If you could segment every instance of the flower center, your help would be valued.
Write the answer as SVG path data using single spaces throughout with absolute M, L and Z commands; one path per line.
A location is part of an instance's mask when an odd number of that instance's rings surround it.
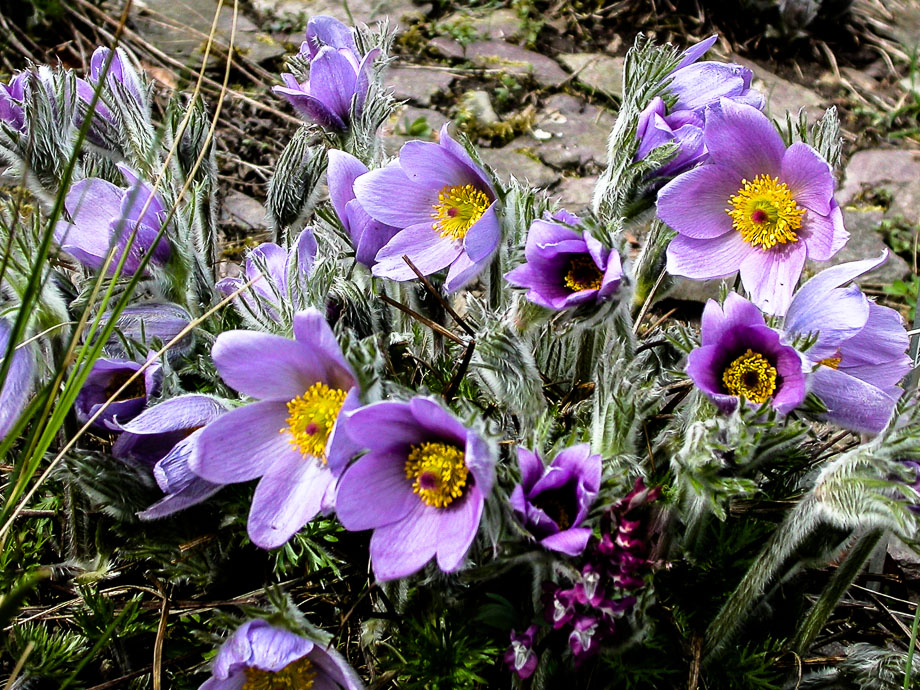
M 431 216 L 434 220 L 433 227 L 442 237 L 449 237 L 456 240 L 462 240 L 470 229 L 481 217 L 490 205 L 490 200 L 484 192 L 470 184 L 459 186 L 444 186 L 439 193 L 438 201 L 434 204 Z
M 825 366 L 835 370 L 838 368 L 842 360 L 842 356 L 833 356 L 818 361 L 817 364 Z
M 745 353 L 730 363 L 723 373 L 722 380 L 724 386 L 728 393 L 738 396 L 744 395 L 748 400 L 758 404 L 765 402 L 776 390 L 777 371 L 763 355 L 748 349 Z
M 347 394 L 345 390 L 333 389 L 322 383 L 315 383 L 303 395 L 288 402 L 287 407 L 290 415 L 286 421 L 289 426 L 281 429 L 281 433 L 289 433 L 292 437 L 290 441 L 303 455 L 319 458 L 325 463 L 325 449 L 328 439 Z
M 445 508 L 462 495 L 467 482 L 469 471 L 466 465 L 464 452 L 455 446 L 441 443 L 423 443 L 411 446 L 405 466 L 406 477 L 413 480 L 413 490 L 425 504 L 439 508 Z
M 277 672 L 273 672 L 251 667 L 245 668 L 245 681 L 241 690 L 309 690 L 313 687 L 317 672 L 313 669 L 313 665 L 308 658 L 304 657 L 289 664 Z
M 600 289 L 602 284 L 603 274 L 591 257 L 580 255 L 571 259 L 569 263 L 569 269 L 564 278 L 565 286 L 569 288 L 574 292 Z
M 143 375 L 136 377 L 114 402 L 126 401 L 139 398 L 144 398 L 146 394 L 145 379 Z M 105 399 L 109 398 L 117 392 L 129 379 L 136 372 L 128 370 L 115 373 L 110 379 L 104 390 Z
M 769 249 L 779 244 L 793 243 L 799 240 L 795 231 L 801 228 L 802 219 L 805 209 L 799 208 L 788 187 L 777 178 L 764 175 L 757 175 L 751 183 L 743 178 L 741 190 L 728 201 L 733 208 L 725 210 L 732 218 L 734 227 L 751 246 Z

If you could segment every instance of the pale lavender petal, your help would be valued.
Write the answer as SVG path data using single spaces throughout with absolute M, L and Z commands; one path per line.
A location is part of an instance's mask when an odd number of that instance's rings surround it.
M 729 233 L 739 234 L 734 230 L 731 216 L 726 212 L 730 197 L 738 192 L 742 185 L 740 177 L 733 170 L 716 165 L 703 165 L 680 175 L 662 188 L 658 193 L 657 212 L 659 218 L 683 236 L 698 239 L 716 238 Z
M 544 473 L 545 467 L 538 454 L 523 447 L 518 447 L 517 452 L 517 457 L 521 472 L 521 485 L 528 494 L 532 488 Z
M 443 237 L 433 229 L 430 219 L 428 221 L 407 227 L 399 232 L 377 253 L 375 265 L 372 270 L 374 275 L 401 281 L 416 279 L 416 275 L 402 257 L 406 254 L 423 275 L 429 275 L 445 268 L 457 259 L 462 253 L 462 245 L 449 237 Z
M 354 156 L 338 149 L 330 149 L 328 153 L 327 182 L 331 201 L 338 217 L 344 224 L 346 219 L 346 204 L 355 199 L 354 183 L 357 178 L 368 172 L 367 166 Z
M 419 498 L 413 493 L 411 480 L 406 477 L 405 469 L 406 455 L 402 453 L 375 452 L 362 457 L 346 470 L 339 481 L 336 508 L 337 515 L 343 526 L 350 532 L 376 528 L 405 519 L 408 514 L 419 502 Z
M 314 381 L 322 382 L 340 390 L 349 390 L 356 385 L 356 378 L 352 369 L 343 355 L 335 335 L 323 314 L 314 308 L 295 313 L 293 328 L 295 338 L 298 345 L 312 355 L 320 368 Z
M 728 276 L 739 270 L 742 263 L 757 251 L 743 239 L 740 233 L 734 232 L 714 238 L 700 240 L 678 235 L 671 240 L 667 250 L 667 271 L 673 275 L 682 276 L 696 280 L 703 280 Z
M 461 253 L 458 257 L 451 265 L 445 280 L 444 287 L 447 294 L 452 293 L 462 288 L 475 278 L 487 267 L 491 260 L 491 256 L 484 257 L 481 261 L 477 262 L 472 261 L 466 253 Z
M 406 577 L 418 571 L 436 555 L 439 534 L 440 518 L 438 509 L 427 506 L 419 500 L 403 520 L 375 529 L 370 542 L 370 552 L 373 571 L 378 582 Z
M 910 369 L 911 363 L 910 357 L 906 353 L 909 343 L 909 337 L 904 327 L 901 315 L 895 310 L 870 302 L 869 316 L 861 332 L 841 345 L 840 350 L 841 361 L 839 369 L 887 391 L 904 377 Z
M 274 672 L 283 669 L 291 663 L 308 655 L 313 649 L 315 645 L 313 641 L 284 629 L 270 625 L 267 621 L 253 621 L 251 626 L 246 630 L 246 638 L 248 642 L 248 651 L 249 655 L 245 662 L 249 665 L 260 669 Z
M 293 244 L 287 263 L 286 276 L 291 274 L 298 280 L 309 276 L 312 272 L 318 250 L 318 245 L 312 227 L 307 226 L 303 229 Z
M 0 440 L 4 439 L 21 414 L 32 392 L 35 374 L 33 354 L 29 347 L 21 347 L 13 351 L 12 358 L 6 379 L 0 392 Z M 5 320 L 0 320 L 0 356 L 4 354 L 9 344 L 11 329 Z
M 153 504 L 145 510 L 137 513 L 137 517 L 142 520 L 149 520 L 158 519 L 172 515 L 194 505 L 198 504 L 208 499 L 221 489 L 222 485 L 211 483 L 196 477 L 186 487 L 166 496 Z
M 273 86 L 272 92 L 283 97 L 303 116 L 327 127 L 338 129 L 345 129 L 346 125 L 343 119 L 317 98 L 300 88 L 295 89 L 287 87 Z
M 211 678 L 207 680 L 200 686 L 199 690 L 245 690 L 245 686 L 247 679 L 244 672 L 241 671 L 228 678 Z
M 355 66 L 343 53 L 333 47 L 323 47 L 318 52 L 315 58 L 311 61 L 310 72 L 310 87 L 311 95 L 315 97 L 340 118 L 344 121 L 348 118 L 352 99 L 355 93 L 357 74 Z
M 677 71 L 694 63 L 702 57 L 718 40 L 718 35 L 714 35 L 686 49 L 682 55 L 680 61 L 674 71 Z
M 823 215 L 829 215 L 835 184 L 831 167 L 814 149 L 804 143 L 795 142 L 785 152 L 782 163 L 782 181 L 787 184 L 797 204 Z
M 349 413 L 359 409 L 362 405 L 360 398 L 360 392 L 356 386 L 348 392 L 334 424 L 330 432 L 325 451 L 327 464 L 334 477 L 339 477 L 350 460 L 363 450 L 363 446 L 355 442 L 346 431 L 346 418 Z
M 153 434 L 197 428 L 211 422 L 223 413 L 226 409 L 220 402 L 209 396 L 197 394 L 186 394 L 162 402 L 144 411 L 137 417 L 121 426 L 124 431 L 136 434 Z
M 735 64 L 707 61 L 685 67 L 674 72 L 668 85 L 668 91 L 678 97 L 671 109 L 675 110 L 700 110 L 710 105 L 719 104 L 720 99 L 729 99 L 745 92 L 745 68 Z
M 826 216 L 807 210 L 803 218 L 803 228 L 804 242 L 808 251 L 808 258 L 815 261 L 826 261 L 838 252 L 847 242 L 850 234 L 845 230 L 842 212 L 837 203 L 832 201 L 830 214 Z
M 698 347 L 689 353 L 686 368 L 687 373 L 698 388 L 708 395 L 723 413 L 729 413 L 737 406 L 738 398 L 723 392 L 721 377 L 721 367 L 725 365 L 724 359 L 725 355 L 718 345 Z
M 311 58 L 315 58 L 322 46 L 330 46 L 336 49 L 345 49 L 357 55 L 357 50 L 352 29 L 333 17 L 320 15 L 311 17 L 307 25 L 306 34 L 306 44 L 309 49 Z
M 438 188 L 412 183 L 397 163 L 393 163 L 383 168 L 373 170 L 357 178 L 354 184 L 355 196 L 364 210 L 375 219 L 388 225 L 402 228 L 426 223 L 431 227 L 433 210 L 438 201 Z
M 478 486 L 469 487 L 462 498 L 441 511 L 437 542 L 437 560 L 439 568 L 444 572 L 450 573 L 459 569 L 477 533 L 483 508 L 483 497 Z
M 212 349 L 212 358 L 224 382 L 241 393 L 260 399 L 280 400 L 289 401 L 302 395 L 315 382 L 325 382 L 325 368 L 316 353 L 302 343 L 272 334 L 249 331 L 237 330 L 224 332 L 219 335 Z
M 473 168 L 458 159 L 444 147 L 436 143 L 417 141 L 410 141 L 403 146 L 399 155 L 399 164 L 409 180 L 419 185 L 429 186 L 439 190 L 448 187 L 471 185 L 475 188 L 483 188 L 480 179 Z
M 879 388 L 840 371 L 820 366 L 811 376 L 812 390 L 822 401 L 828 410 L 824 417 L 844 428 L 863 433 L 879 433 L 886 427 L 891 417 L 896 401 Z
M 765 326 L 763 314 L 755 305 L 735 292 L 730 292 L 721 306 L 714 300 L 708 300 L 703 311 L 701 323 L 702 346 L 713 345 L 720 341 L 726 332 L 739 325 L 752 326 Z
M 806 256 L 806 249 L 801 241 L 789 245 L 777 246 L 768 250 L 756 250 L 743 261 L 740 267 L 740 272 L 742 283 L 751 296 L 751 301 L 768 314 L 784 315 L 788 309 L 794 291 L 803 268 Z
M 430 398 L 416 397 L 409 401 L 409 408 L 418 425 L 429 434 L 431 440 L 448 440 L 458 446 L 463 446 L 466 441 L 468 430 L 439 404 Z
M 731 168 L 738 177 L 752 180 L 758 175 L 780 176 L 782 160 L 785 152 L 785 144 L 769 119 L 754 107 L 737 103 L 723 98 L 718 109 L 710 109 L 707 115 L 704 136 L 711 159 L 718 162 L 719 166 Z
M 490 178 L 480 166 L 475 163 L 463 145 L 462 145 L 449 135 L 449 122 L 442 125 L 439 134 L 439 144 L 459 161 L 470 168 L 478 179 L 480 184 L 474 186 L 487 189 L 491 198 L 495 198 L 496 194 Z
M 490 494 L 495 478 L 495 459 L 487 443 L 475 432 L 467 429 L 466 442 L 464 450 L 466 464 L 474 478 L 474 483 L 484 498 Z
M 382 451 L 401 451 L 403 455 L 407 454 L 409 446 L 424 440 L 419 425 L 411 411 L 409 404 L 404 402 L 384 401 L 371 404 L 345 415 L 345 430 L 354 442 L 364 448 Z

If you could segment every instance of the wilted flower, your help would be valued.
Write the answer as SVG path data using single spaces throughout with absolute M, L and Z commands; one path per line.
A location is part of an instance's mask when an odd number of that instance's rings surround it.
M 250 281 L 256 279 L 249 288 L 240 294 L 234 306 L 243 314 L 264 314 L 273 321 L 280 322 L 282 313 L 292 302 L 290 279 L 300 280 L 309 276 L 312 271 L 317 252 L 317 244 L 312 229 L 307 227 L 300 234 L 289 252 L 274 243 L 263 243 L 251 251 L 246 257 L 243 278 L 225 278 L 216 283 L 216 288 L 225 295 L 230 295 Z
M 678 176 L 661 189 L 658 196 L 658 216 L 678 233 L 667 249 L 667 270 L 672 274 L 700 280 L 726 276 L 740 270 L 741 279 L 753 302 L 765 312 L 782 315 L 786 312 L 806 258 L 818 261 L 828 260 L 845 244 L 849 234 L 844 230 L 842 213 L 833 196 L 835 183 L 830 167 L 813 148 L 803 143 L 795 143 L 787 149 L 769 119 L 753 107 L 722 98 L 719 109 L 709 110 L 703 134 L 710 161 Z
M 527 300 L 549 309 L 559 310 L 591 302 L 600 302 L 615 294 L 619 287 L 623 274 L 620 256 L 615 250 L 605 247 L 589 231 L 579 232 L 566 226 L 580 224 L 578 217 L 563 211 L 542 219 L 534 220 L 529 229 L 525 247 L 526 262 L 504 275 L 508 282 L 519 287 L 529 288 Z
M 132 360 L 99 358 L 93 365 L 80 391 L 75 398 L 74 411 L 78 420 L 83 424 L 92 418 L 111 396 L 118 391 L 143 365 Z M 95 427 L 110 430 L 120 430 L 120 426 L 137 416 L 145 407 L 149 398 L 156 396 L 159 393 L 162 375 L 160 362 L 154 362 L 121 393 L 120 397 L 111 403 L 93 423 Z
M 25 123 L 25 115 L 23 103 L 26 93 L 26 89 L 29 78 L 29 72 L 20 72 L 10 80 L 9 84 L 0 84 L 0 122 L 7 124 L 13 129 L 20 132 L 24 132 L 26 128 Z
M 487 176 L 473 161 L 462 145 L 451 139 L 446 123 L 440 131 L 440 143 L 413 141 L 402 146 L 398 161 L 360 176 L 354 181 L 354 192 L 361 207 L 376 221 L 401 229 L 378 253 L 373 270 L 374 275 L 401 281 L 416 279 L 416 275 L 402 258 L 406 254 L 424 276 L 449 267 L 445 285 L 448 292 L 457 290 L 477 275 L 487 264 L 498 245 L 501 232 L 496 210 L 496 194 Z
M 859 432 L 878 433 L 887 425 L 902 390 L 897 384 L 910 370 L 910 358 L 906 352 L 910 340 L 897 311 L 877 304 L 867 298 L 855 284 L 845 288 L 840 287 L 887 261 L 887 251 L 878 258 L 846 263 L 826 269 L 803 285 L 794 296 L 786 316 L 784 328 L 788 339 L 815 333 L 817 340 L 804 354 L 815 367 L 809 377 L 812 390 L 828 408 L 823 417 L 845 428 Z
M 377 221 L 367 214 L 355 198 L 354 183 L 357 178 L 370 171 L 361 161 L 346 152 L 331 148 L 328 152 L 327 180 L 332 204 L 355 249 L 357 262 L 372 268 L 376 262 L 376 254 L 400 229 Z
M 514 511 L 543 547 L 575 557 L 583 551 L 592 533 L 590 528 L 581 526 L 599 491 L 601 472 L 601 459 L 599 454 L 591 454 L 590 444 L 584 443 L 562 450 L 547 468 L 537 453 L 523 448 L 518 449 L 518 460 L 521 470 L 521 484 L 515 487 L 510 497 L 510 503 Z
M 494 472 L 494 459 L 488 445 L 473 431 L 466 428 L 431 399 L 417 397 L 408 402 L 380 402 L 365 407 L 349 415 L 345 430 L 358 446 L 370 450 L 346 469 L 339 482 L 336 512 L 344 527 L 351 531 L 374 529 L 369 548 L 373 570 L 378 580 L 388 580 L 412 575 L 436 556 L 439 568 L 446 573 L 458 570 L 477 533 L 485 498 L 491 490 Z
M 537 656 L 533 649 L 535 635 L 538 629 L 536 625 L 530 625 L 523 633 L 518 634 L 512 629 L 511 636 L 511 644 L 504 656 L 504 662 L 522 679 L 527 679 L 533 674 L 537 666 L 538 660 Z
M 783 344 L 778 332 L 766 326 L 762 313 L 752 303 L 735 293 L 730 293 L 721 307 L 715 300 L 708 300 L 703 312 L 701 331 L 702 345 L 689 354 L 686 370 L 691 379 L 716 405 L 722 412 L 728 413 L 734 410 L 742 396 L 750 403 L 759 405 L 769 401 L 780 414 L 786 414 L 801 403 L 805 396 L 805 379 L 799 354 L 793 347 Z
M 12 358 L 5 381 L 0 389 L 0 440 L 4 439 L 16 422 L 24 409 L 33 389 L 35 374 L 35 363 L 31 351 L 27 346 L 13 349 Z M 5 354 L 10 343 L 11 329 L 6 320 L 0 319 L 0 363 L 3 363 Z
M 117 458 L 138 462 L 151 468 L 158 485 L 167 496 L 137 515 L 143 519 L 152 519 L 166 516 L 202 501 L 217 492 L 222 486 L 202 479 L 189 469 L 189 458 L 196 448 L 197 437 L 205 426 L 228 410 L 214 398 L 204 395 L 191 394 L 169 399 L 144 411 L 128 423 L 120 425 L 123 432 L 113 445 L 112 454 Z
M 198 690 L 321 690 L 361 690 L 363 685 L 353 670 L 335 650 L 322 643 L 271 625 L 265 620 L 253 620 L 241 625 L 221 647 L 214 662 L 212 676 Z
M 108 274 L 114 274 L 125 247 L 136 226 L 136 233 L 122 269 L 122 275 L 132 275 L 138 270 L 143 254 L 153 251 L 151 264 L 164 265 L 171 257 L 171 247 L 164 234 L 157 242 L 157 235 L 167 214 L 162 199 L 150 186 L 125 165 L 118 164 L 118 168 L 128 181 L 129 186 L 126 190 L 99 178 L 88 178 L 75 183 L 65 196 L 65 207 L 72 221 L 59 221 L 55 228 L 55 238 L 63 250 L 70 254 L 86 267 L 95 270 L 101 269 L 113 244 L 119 247 L 108 267 Z
M 119 314 L 116 320 L 117 335 L 113 334 L 105 345 L 106 353 L 118 358 L 124 358 L 128 356 L 124 341 L 139 344 L 144 347 L 152 346 L 156 340 L 165 345 L 170 342 L 190 324 L 192 318 L 184 308 L 176 304 L 165 302 L 144 302 L 126 306 Z M 187 353 L 193 344 L 193 335 L 189 333 L 178 341 L 165 353 L 167 357 Z M 105 321 L 110 318 L 110 314 L 106 313 Z
M 341 413 L 359 407 L 359 391 L 353 371 L 344 358 L 329 325 L 317 310 L 305 310 L 294 315 L 294 340 L 267 333 L 237 330 L 220 333 L 212 350 L 212 358 L 225 384 L 258 401 L 232 410 L 207 425 L 198 437 L 197 448 L 188 461 L 193 472 L 215 484 L 232 484 L 262 477 L 253 496 L 248 523 L 249 538 L 257 545 L 267 549 L 279 547 L 321 511 L 331 511 L 335 504 L 335 477 L 353 452 L 344 433 L 339 433 Z
M 371 50 L 363 57 L 359 55 L 354 38 L 353 30 L 332 17 L 318 16 L 308 22 L 306 40 L 301 46 L 300 55 L 308 59 L 310 64 L 309 80 L 302 83 L 291 73 L 281 73 L 285 85 L 272 87 L 273 92 L 286 98 L 299 113 L 325 127 L 342 130 L 347 128 L 353 102 L 355 117 L 361 114 L 370 84 L 369 75 L 370 66 L 379 53 L 378 49 Z

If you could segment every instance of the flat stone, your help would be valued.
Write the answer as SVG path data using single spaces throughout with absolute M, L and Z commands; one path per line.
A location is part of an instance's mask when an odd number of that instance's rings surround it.
M 671 288 L 664 294 L 659 294 L 656 301 L 666 297 L 670 299 L 693 302 L 705 303 L 710 299 L 718 300 L 720 296 L 722 283 L 726 282 L 731 286 L 734 281 L 734 275 L 729 277 L 700 281 L 696 281 L 681 277 L 674 276 Z
M 753 87 L 761 91 L 766 99 L 765 113 L 771 117 L 783 120 L 787 111 L 795 116 L 802 107 L 806 108 L 806 114 L 809 122 L 816 122 L 824 113 L 825 108 L 829 105 L 816 93 L 806 87 L 787 80 L 773 73 L 765 67 L 754 62 L 733 54 L 729 60 L 748 68 L 754 73 Z
M 556 86 L 567 78 L 565 71 L 553 60 L 541 54 L 501 41 L 478 41 L 467 46 L 466 55 L 478 67 L 498 69 L 519 77 L 530 77 L 542 86 Z
M 331 16 L 348 25 L 365 23 L 371 25 L 386 18 L 394 25 L 403 28 L 414 21 L 422 19 L 431 8 L 431 4 L 417 5 L 410 0 L 295 0 L 294 0 L 252 0 L 256 10 L 263 13 L 272 13 L 278 15 L 294 15 L 303 14 L 309 17 L 322 15 Z
M 870 258 L 878 257 L 885 249 L 889 250 L 888 260 L 880 267 L 868 274 L 857 279 L 856 283 L 887 284 L 906 278 L 911 272 L 911 268 L 903 258 L 893 253 L 885 243 L 883 236 L 879 230 L 884 217 L 882 211 L 875 209 L 863 210 L 849 207 L 844 210 L 845 227 L 850 234 L 848 242 L 833 258 L 826 262 L 807 262 L 803 279 L 833 265 Z
M 575 76 L 575 80 L 582 85 L 594 91 L 598 91 L 618 100 L 622 98 L 622 86 L 624 63 L 624 57 L 612 57 L 599 53 L 571 53 L 558 55 L 559 59 Z
M 474 117 L 478 123 L 487 125 L 497 123 L 499 119 L 491 103 L 489 95 L 486 91 L 478 90 L 475 90 L 464 93 L 460 100 L 460 107 Z
M 428 48 L 441 57 L 451 59 L 465 59 L 466 48 L 458 41 L 443 36 L 439 36 L 428 40 Z
M 558 200 L 561 206 L 571 212 L 578 214 L 589 209 L 592 205 L 594 189 L 598 178 L 594 176 L 582 177 L 563 177 L 554 192 L 553 197 Z
M 425 106 L 430 105 L 433 97 L 438 94 L 447 90 L 456 78 L 454 74 L 448 71 L 421 67 L 411 67 L 391 66 L 385 75 L 386 85 L 394 89 L 394 96 L 400 100 L 408 100 L 415 104 Z
M 395 156 L 404 144 L 412 140 L 436 141 L 442 125 L 449 121 L 447 117 L 438 111 L 405 105 L 397 110 L 381 128 L 381 134 L 383 141 L 383 149 L 387 156 Z
M 224 199 L 221 208 L 222 220 L 247 229 L 262 231 L 268 231 L 267 213 L 266 209 L 262 203 L 236 190 L 231 190 Z
M 913 3 L 885 3 L 893 17 L 886 24 L 886 29 L 904 46 L 908 53 L 916 50 L 920 33 L 920 7 Z
M 502 148 L 480 149 L 479 152 L 484 162 L 495 170 L 499 176 L 506 178 L 512 175 L 519 181 L 528 183 L 539 188 L 546 188 L 557 182 L 558 174 L 535 158 L 527 140 L 523 138 L 517 138 Z
M 542 139 L 534 146 L 542 160 L 549 165 L 557 168 L 580 167 L 602 167 L 606 164 L 607 140 L 615 119 L 613 114 L 568 94 L 555 94 L 547 99 L 534 124 L 534 129 Z
M 891 204 L 886 214 L 887 218 L 900 216 L 909 223 L 920 223 L 920 152 L 906 150 L 871 149 L 858 152 L 851 157 L 845 169 L 845 182 L 837 196 L 840 204 L 847 204 L 861 193 L 884 190 L 891 195 Z
M 514 41 L 521 37 L 523 22 L 515 10 L 508 8 L 500 8 L 480 14 L 471 14 L 468 9 L 460 10 L 449 15 L 439 22 L 439 25 L 446 26 L 457 25 L 468 26 L 471 32 L 479 39 Z

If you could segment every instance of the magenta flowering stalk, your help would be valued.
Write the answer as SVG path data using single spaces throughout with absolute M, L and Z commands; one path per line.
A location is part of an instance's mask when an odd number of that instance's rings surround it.
M 590 444 L 584 443 L 566 449 L 557 454 L 549 466 L 545 466 L 538 453 L 519 447 L 517 454 L 521 472 L 521 484 L 515 486 L 510 497 L 510 504 L 516 515 L 544 548 L 573 556 L 581 554 L 592 534 L 591 528 L 582 526 L 599 490 L 601 475 L 601 456 L 590 452 Z
M 503 658 L 506 665 L 523 680 L 529 678 L 535 672 L 538 662 L 538 658 L 533 648 L 534 644 L 534 639 L 538 629 L 537 625 L 530 625 L 523 633 L 518 634 L 512 629 L 511 636 L 511 643 Z
M 151 468 L 155 479 L 165 497 L 137 515 L 142 519 L 153 519 L 167 516 L 209 498 L 222 487 L 198 477 L 189 467 L 189 458 L 196 448 L 197 437 L 205 426 L 228 410 L 218 400 L 205 395 L 189 394 L 172 398 L 149 408 L 127 423 L 120 425 L 123 432 L 113 445 L 112 454 L 119 459 L 135 462 Z
M 24 102 L 29 76 L 29 72 L 20 72 L 10 80 L 8 84 L 0 84 L 0 123 L 4 123 L 14 130 L 20 132 L 24 132 L 26 128 L 25 119 Z
M 342 150 L 330 149 L 328 153 L 327 179 L 331 201 L 338 217 L 349 236 L 356 253 L 355 260 L 371 269 L 376 262 L 376 256 L 380 249 L 387 244 L 400 229 L 377 221 L 365 212 L 356 198 L 354 190 L 354 183 L 357 178 L 370 171 L 360 160 Z
M 191 471 L 214 484 L 231 484 L 261 478 L 254 493 L 248 521 L 249 536 L 255 544 L 267 550 L 281 546 L 320 512 L 329 512 L 335 507 L 335 480 L 354 450 L 345 434 L 340 433 L 341 414 L 359 407 L 359 390 L 355 375 L 343 356 L 331 328 L 317 310 L 305 310 L 294 315 L 294 340 L 271 334 L 239 330 L 220 333 L 212 350 L 212 358 L 225 384 L 257 400 L 226 413 L 206 426 L 198 437 L 197 447 L 188 460 Z
M 266 621 L 258 619 L 242 624 L 221 647 L 214 662 L 211 678 L 201 685 L 200 690 L 362 690 L 363 684 L 348 663 L 330 646 L 272 625 Z
M 784 329 L 787 339 L 814 334 L 817 340 L 804 354 L 814 368 L 809 377 L 811 388 L 828 409 L 821 417 L 850 430 L 867 433 L 878 433 L 885 428 L 903 391 L 898 384 L 910 369 L 910 357 L 906 354 L 909 339 L 900 314 L 893 309 L 876 304 L 867 298 L 856 285 L 842 286 L 887 261 L 887 250 L 880 257 L 842 264 L 826 269 L 805 283 L 794 296 L 785 318 Z
M 74 412 L 79 422 L 85 423 L 97 413 L 111 396 L 137 372 L 141 369 L 142 364 L 131 360 L 104 358 L 99 358 L 93 365 L 80 391 L 74 400 Z M 161 366 L 159 362 L 154 362 L 122 392 L 119 398 L 114 401 L 92 423 L 96 428 L 119 431 L 121 425 L 136 417 L 146 406 L 149 399 L 159 394 L 162 378 Z
M 529 229 L 525 245 L 525 262 L 505 275 L 506 280 L 513 285 L 529 289 L 526 296 L 529 301 L 549 309 L 559 310 L 587 303 L 597 303 L 607 299 L 617 292 L 623 276 L 621 260 L 616 250 L 606 247 L 587 230 L 580 232 L 567 226 L 578 226 L 581 220 L 565 211 L 560 211 L 543 219 L 534 220 Z
M 446 123 L 441 129 L 439 143 L 412 141 L 402 146 L 398 161 L 360 176 L 354 181 L 354 191 L 359 204 L 372 219 L 400 230 L 377 253 L 372 274 L 400 281 L 416 279 L 416 274 L 402 258 L 406 254 L 424 276 L 449 268 L 444 286 L 449 293 L 459 289 L 483 270 L 498 246 L 501 230 L 496 210 L 496 193 L 487 175 L 471 158 L 462 145 L 452 139 Z
M 272 321 L 281 323 L 281 315 L 292 302 L 290 279 L 301 280 L 311 275 L 317 252 L 317 243 L 311 227 L 307 227 L 300 233 L 289 252 L 275 243 L 263 243 L 251 251 L 246 257 L 242 278 L 225 278 L 217 282 L 215 288 L 224 295 L 232 294 L 251 281 L 256 281 L 235 300 L 235 306 L 243 314 L 264 314 Z
M 780 333 L 766 326 L 763 315 L 756 306 L 736 293 L 730 293 L 721 307 L 714 299 L 707 302 L 702 316 L 701 345 L 689 354 L 686 369 L 689 376 L 723 413 L 732 413 L 742 398 L 750 404 L 759 405 L 767 402 L 781 414 L 786 414 L 803 402 L 806 393 L 805 378 L 801 357 L 795 349 L 781 341 Z
M 13 350 L 6 378 L 0 390 L 0 440 L 4 439 L 19 418 L 25 408 L 33 389 L 35 380 L 35 362 L 31 350 L 27 347 L 21 347 Z M 12 330 L 5 319 L 0 319 L 0 357 L 4 357 L 9 344 Z
M 442 572 L 453 572 L 459 569 L 477 533 L 485 498 L 490 493 L 494 476 L 494 458 L 486 442 L 475 432 L 465 427 L 430 398 L 417 397 L 408 402 L 381 402 L 369 405 L 349 415 L 346 430 L 356 445 L 369 451 L 346 469 L 338 484 L 337 516 L 348 531 L 374 530 L 370 543 L 371 566 L 378 581 L 406 577 L 418 571 L 434 557 Z
M 133 275 L 138 269 L 144 253 L 153 252 L 151 264 L 164 266 L 173 252 L 165 235 L 157 239 L 166 211 L 163 200 L 148 183 L 141 179 L 127 166 L 118 163 L 118 168 L 130 185 L 126 190 L 100 178 L 87 178 L 74 184 L 65 196 L 65 207 L 71 220 L 58 221 L 54 230 L 55 239 L 64 251 L 92 270 L 101 269 L 112 246 L 119 247 L 108 267 L 108 274 L 114 274 L 129 239 L 136 229 L 135 235 L 122 269 L 122 275 Z
M 356 118 L 361 114 L 370 84 L 369 72 L 371 65 L 379 54 L 379 49 L 372 50 L 362 57 L 358 52 L 354 37 L 353 30 L 332 17 L 320 16 L 309 19 L 305 40 L 299 53 L 310 61 L 310 73 L 308 81 L 300 82 L 292 73 L 282 73 L 283 86 L 273 86 L 273 92 L 285 98 L 302 115 L 327 128 L 345 130 L 351 119 L 352 104 Z
M 768 118 L 754 107 L 723 98 L 718 109 L 709 109 L 704 128 L 704 141 L 709 154 L 708 162 L 674 178 L 658 194 L 658 217 L 678 233 L 667 248 L 667 270 L 672 274 L 699 280 L 728 276 L 739 270 L 742 281 L 753 302 L 767 313 L 785 315 L 806 258 L 821 262 L 830 259 L 848 240 L 841 211 L 834 197 L 835 182 L 830 167 L 812 147 L 799 142 L 787 148 Z

